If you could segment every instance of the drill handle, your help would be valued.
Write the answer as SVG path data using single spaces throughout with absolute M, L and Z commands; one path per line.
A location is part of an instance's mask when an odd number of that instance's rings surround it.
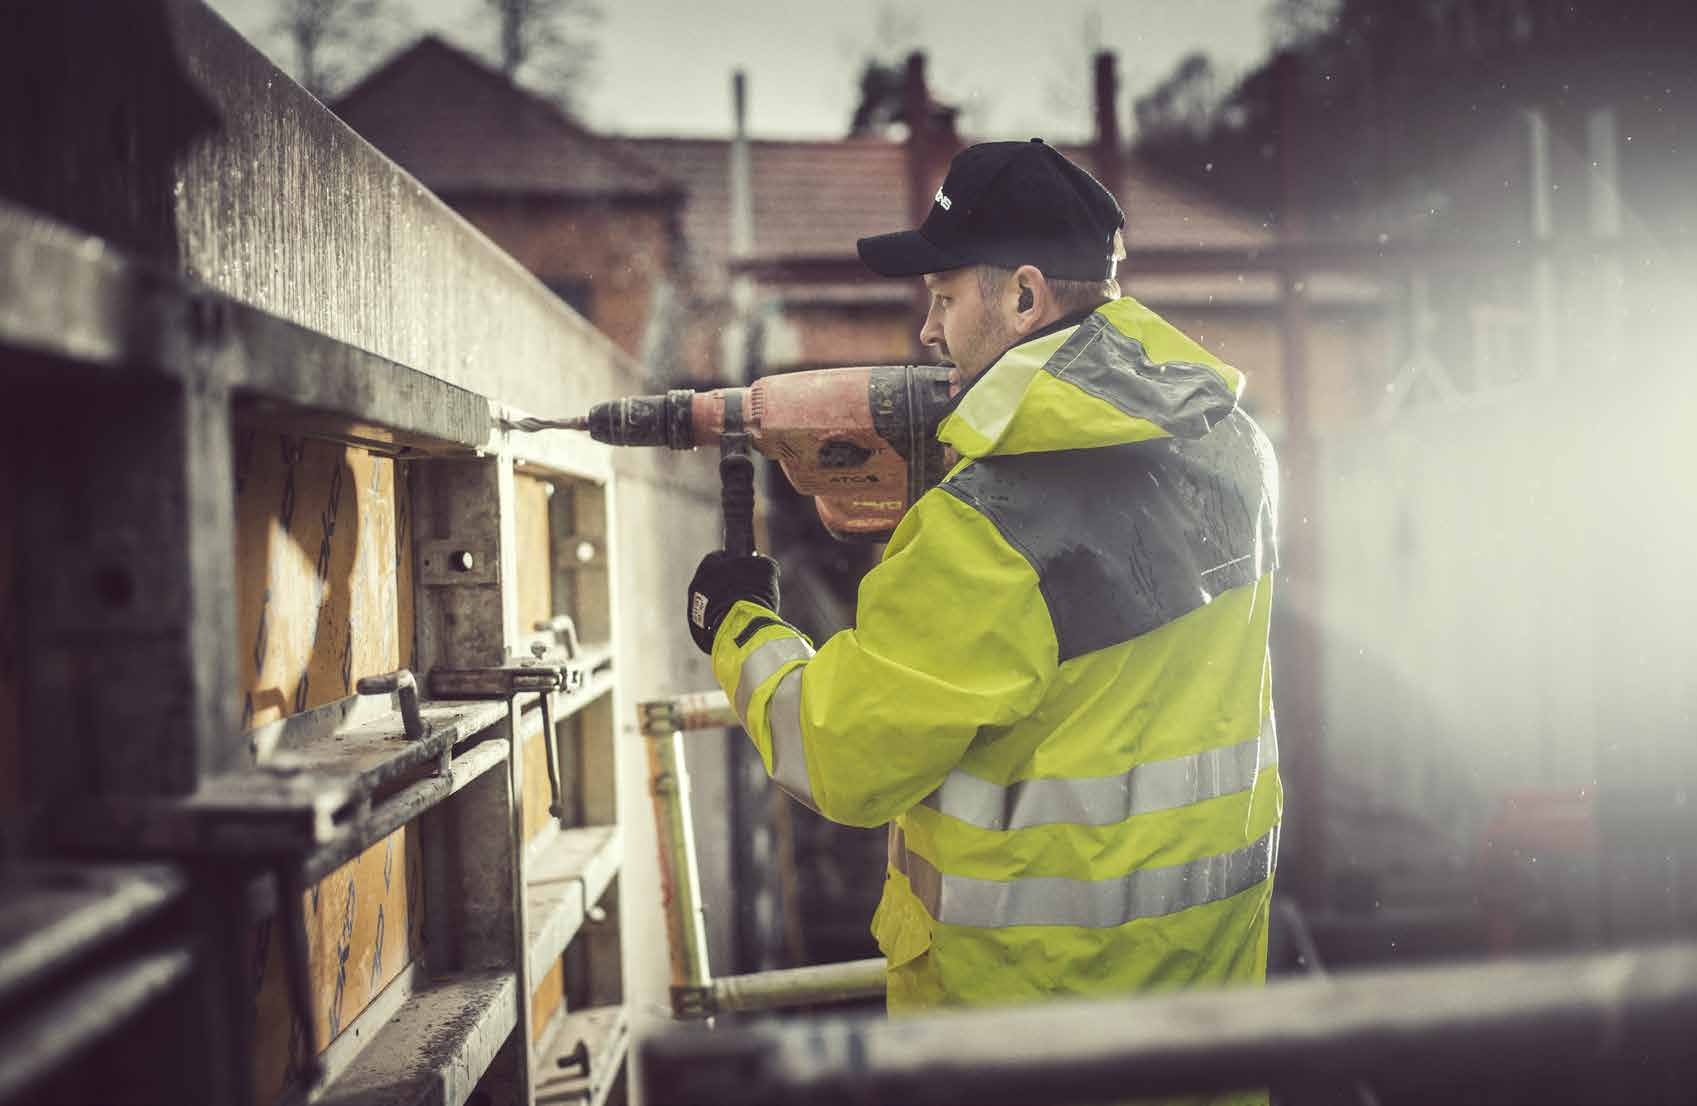
M 720 471 L 725 532 L 724 549 L 733 556 L 749 556 L 755 552 L 753 520 L 754 508 L 754 472 L 750 436 L 743 428 L 742 395 L 728 391 L 726 395 L 724 429 L 720 437 Z

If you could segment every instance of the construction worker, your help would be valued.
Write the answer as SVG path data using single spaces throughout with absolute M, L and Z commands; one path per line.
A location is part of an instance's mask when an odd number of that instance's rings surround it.
M 1124 215 L 1110 192 L 1055 150 L 1038 140 L 975 145 L 956 156 L 920 228 L 859 240 L 860 258 L 882 276 L 922 276 L 932 298 L 920 338 L 957 366 L 964 386 L 936 434 L 961 460 L 909 510 L 860 588 L 855 624 L 815 648 L 780 616 L 777 564 L 767 558 L 708 554 L 689 587 L 689 624 L 776 783 L 830 820 L 862 827 L 892 823 L 888 873 L 872 929 L 887 960 L 891 1011 L 1260 982 L 1264 978 L 1271 884 L 1281 810 L 1268 658 L 1277 474 L 1267 439 L 1237 404 L 1243 377 L 1132 298 L 1121 296 L 1114 278 Z

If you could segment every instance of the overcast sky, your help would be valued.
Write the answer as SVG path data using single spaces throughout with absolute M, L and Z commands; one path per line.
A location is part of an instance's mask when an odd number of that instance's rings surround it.
M 602 15 L 595 34 L 600 53 L 586 111 L 590 124 L 601 130 L 646 134 L 724 134 L 730 126 L 729 73 L 740 66 L 750 74 L 750 128 L 761 137 L 838 137 L 844 132 L 856 100 L 859 69 L 868 52 L 913 39 L 928 52 L 934 94 L 965 109 L 962 129 L 972 135 L 1084 138 L 1091 130 L 1089 57 L 1093 43 L 1119 53 L 1123 89 L 1139 93 L 1166 75 L 1184 54 L 1201 48 L 1230 74 L 1251 67 L 1266 51 L 1265 0 L 934 0 L 930 3 L 858 3 L 842 0 L 600 0 Z M 482 47 L 491 38 L 483 0 L 393 0 L 414 35 L 433 30 L 467 46 Z M 210 0 L 236 27 L 267 46 L 279 0 Z M 907 34 L 879 36 L 880 23 L 904 24 Z

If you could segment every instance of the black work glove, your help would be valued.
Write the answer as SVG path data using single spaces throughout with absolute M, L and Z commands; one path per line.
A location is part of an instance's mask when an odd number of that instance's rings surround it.
M 779 564 L 765 555 L 734 556 L 721 549 L 706 555 L 700 563 L 689 586 L 686 605 L 686 617 L 691 636 L 702 652 L 710 655 L 718 626 L 736 601 L 747 599 L 777 613 L 779 602 Z

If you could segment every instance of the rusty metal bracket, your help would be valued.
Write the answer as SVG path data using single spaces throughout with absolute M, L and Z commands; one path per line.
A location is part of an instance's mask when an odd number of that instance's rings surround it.
M 557 646 L 561 648 L 568 659 L 576 660 L 580 657 L 581 649 L 574 621 L 569 615 L 561 614 L 545 621 L 536 622 L 533 627 L 536 632 L 550 634 Z
M 404 668 L 387 674 L 361 677 L 356 686 L 359 695 L 395 695 L 403 720 L 404 732 L 407 740 L 420 741 L 429 736 L 429 724 L 423 719 L 420 707 L 417 682 L 412 671 Z
M 495 549 L 485 543 L 449 540 L 421 542 L 418 547 L 419 581 L 426 587 L 489 586 L 499 584 L 499 565 Z
M 547 646 L 538 641 L 531 647 L 535 656 L 517 663 L 497 667 L 464 669 L 434 669 L 430 675 L 430 686 L 434 697 L 446 699 L 509 699 L 521 693 L 535 693 L 539 695 L 544 727 L 544 745 L 551 792 L 550 814 L 564 826 L 567 816 L 558 754 L 554 697 L 556 693 L 572 693 L 582 688 L 585 678 L 585 666 L 574 659 L 546 661 Z M 575 656 L 577 649 L 575 630 L 566 618 L 563 626 L 555 634 L 564 637 L 569 651 Z M 554 629 L 560 618 L 542 628 Z M 515 754 L 518 735 L 514 732 Z
M 540 697 L 544 723 L 542 736 L 551 791 L 550 813 L 563 827 L 566 823 L 563 786 L 558 755 L 558 737 L 555 724 L 552 692 L 544 692 Z
M 453 700 L 478 699 L 505 699 L 521 693 L 563 692 L 569 694 L 581 688 L 585 675 L 582 665 L 570 660 L 552 661 L 533 658 L 511 664 L 493 667 L 454 669 L 436 668 L 429 674 L 429 685 L 433 698 Z

